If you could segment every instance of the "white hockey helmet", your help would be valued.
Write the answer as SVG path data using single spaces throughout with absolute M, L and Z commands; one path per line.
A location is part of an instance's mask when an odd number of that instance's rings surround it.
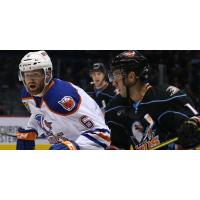
M 50 58 L 46 52 L 44 51 L 39 51 L 35 52 L 30 52 L 23 57 L 20 63 L 19 68 L 19 80 L 24 82 L 23 73 L 23 72 L 34 71 L 32 70 L 42 69 L 44 70 L 45 78 L 45 85 L 47 85 L 49 83 L 51 79 L 48 79 L 47 81 L 47 73 L 50 69 L 52 72 L 53 68 L 52 63 Z

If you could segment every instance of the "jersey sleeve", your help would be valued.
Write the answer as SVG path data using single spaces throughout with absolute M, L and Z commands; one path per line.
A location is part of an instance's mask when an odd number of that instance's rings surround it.
M 155 88 L 148 96 L 148 100 L 146 97 L 145 101 L 141 102 L 139 108 L 141 118 L 144 118 L 148 113 L 153 119 L 157 125 L 161 126 L 164 131 L 169 132 L 173 134 L 175 134 L 177 129 L 179 128 L 184 121 L 193 116 L 198 114 L 191 99 L 186 93 L 186 92 L 177 88 L 173 86 L 164 86 L 166 87 L 161 87 Z
M 70 83 L 59 80 L 57 80 L 55 84 L 56 84 L 47 94 L 44 98 L 44 101 L 50 110 L 55 113 L 62 115 L 69 115 L 74 113 L 79 109 L 81 102 L 81 97 L 78 92 L 76 88 L 71 84 Z
M 198 113 L 191 98 L 188 96 L 186 92 L 177 88 L 173 86 L 169 86 L 166 90 L 166 92 L 169 97 L 170 100 L 171 98 L 170 104 L 171 104 L 170 106 L 174 108 L 178 111 L 179 111 L 184 114 L 190 117 L 198 115 Z

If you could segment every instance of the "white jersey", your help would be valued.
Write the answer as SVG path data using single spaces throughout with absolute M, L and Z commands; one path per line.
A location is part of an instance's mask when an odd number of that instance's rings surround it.
M 44 96 L 40 97 L 31 96 L 24 88 L 22 91 L 22 100 L 25 105 L 29 110 L 31 114 L 28 124 L 28 128 L 35 129 L 39 135 L 44 134 L 48 139 L 51 144 L 56 144 L 59 138 L 64 140 L 66 139 L 74 141 L 80 149 L 105 149 L 110 143 L 110 132 L 108 127 L 106 126 L 103 114 L 99 107 L 96 103 L 85 91 L 78 87 L 72 84 L 58 79 L 54 79 L 49 86 L 48 90 Z

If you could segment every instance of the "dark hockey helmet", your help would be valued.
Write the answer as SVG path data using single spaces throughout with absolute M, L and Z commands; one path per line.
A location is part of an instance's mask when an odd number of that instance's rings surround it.
M 95 71 L 99 71 L 105 74 L 107 73 L 106 70 L 105 65 L 102 63 L 94 63 L 92 66 L 91 71 L 90 69 L 90 74 Z
M 111 65 L 111 73 L 116 70 L 120 70 L 122 73 L 122 75 L 127 76 L 129 72 L 134 71 L 136 75 L 141 81 L 146 82 L 147 82 L 149 78 L 150 66 L 149 66 L 147 58 L 137 51 L 129 50 L 130 51 L 125 51 L 119 54 L 115 57 L 114 58 Z
M 92 66 L 91 70 L 90 68 L 90 76 L 91 76 L 93 72 L 99 71 L 103 73 L 105 76 L 106 81 L 107 79 L 107 71 L 105 65 L 102 63 L 94 63 Z

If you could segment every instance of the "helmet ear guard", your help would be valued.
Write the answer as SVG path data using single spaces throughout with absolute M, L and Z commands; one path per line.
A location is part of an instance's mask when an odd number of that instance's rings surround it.
M 20 70 L 18 70 L 18 77 L 19 81 L 23 81 L 22 75 Z

